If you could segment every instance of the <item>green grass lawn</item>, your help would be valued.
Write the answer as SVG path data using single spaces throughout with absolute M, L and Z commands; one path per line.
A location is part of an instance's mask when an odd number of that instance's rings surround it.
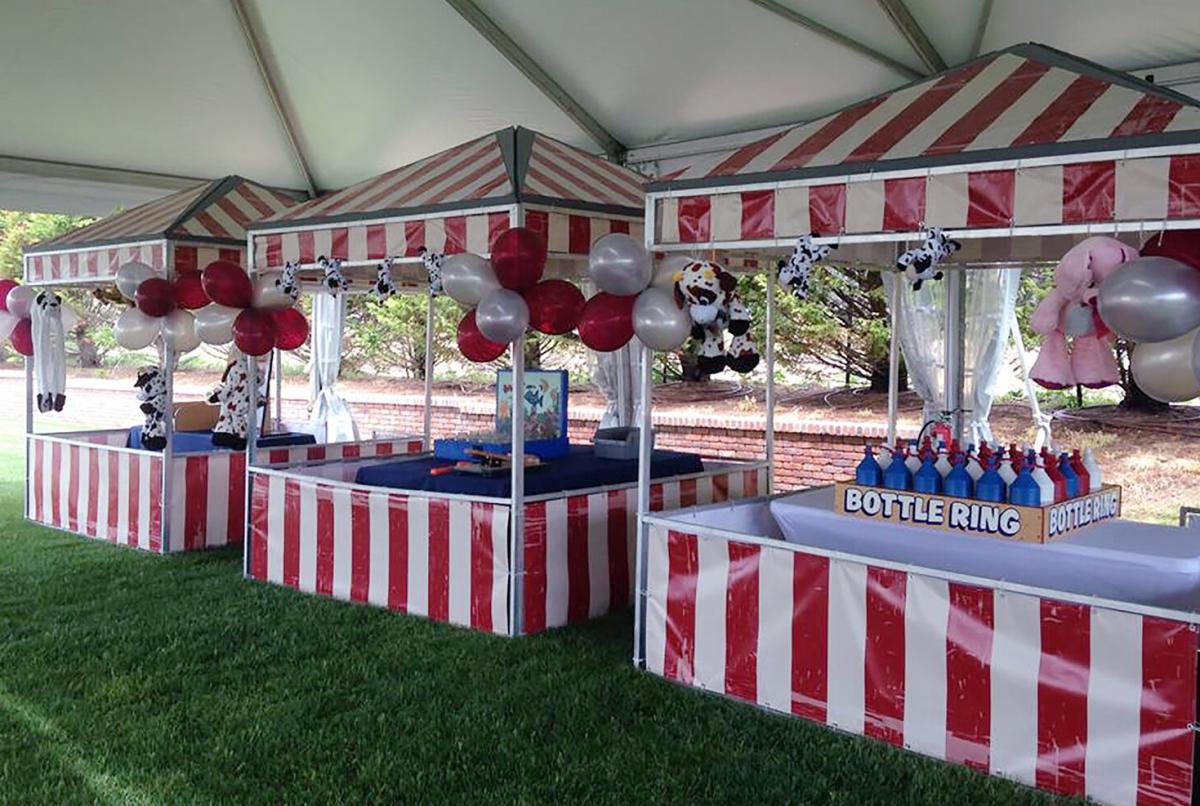
M 10 432 L 0 437 L 0 803 L 426 802 L 718 802 L 1007 804 L 1050 800 L 1016 785 L 678 687 L 634 670 L 629 663 L 631 616 L 627 613 L 530 639 L 507 640 L 241 580 L 240 554 L 228 551 L 162 558 L 91 542 L 25 524 L 20 517 L 24 454 Z

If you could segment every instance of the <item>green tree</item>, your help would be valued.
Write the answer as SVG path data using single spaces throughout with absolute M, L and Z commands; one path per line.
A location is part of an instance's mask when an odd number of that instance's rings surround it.
M 381 303 L 372 297 L 354 296 L 347 300 L 347 337 L 344 343 L 343 368 L 351 372 L 383 372 L 392 368 L 399 369 L 403 377 L 423 378 L 425 363 L 426 296 L 422 294 L 399 294 Z M 437 297 L 435 301 L 434 328 L 434 359 L 435 365 L 450 360 L 461 360 L 456 343 L 457 325 L 463 314 L 461 308 L 447 297 Z

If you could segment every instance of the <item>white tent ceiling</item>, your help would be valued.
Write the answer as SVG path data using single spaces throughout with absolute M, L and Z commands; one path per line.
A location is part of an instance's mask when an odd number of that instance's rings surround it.
M 1200 17 L 1195 0 L 590 0 L 108 0 L 0 0 L 0 206 L 101 213 L 164 193 L 182 180 L 237 173 L 279 187 L 335 189 L 507 125 L 520 124 L 599 152 L 607 135 L 652 171 L 660 160 L 712 147 L 706 144 L 662 145 L 810 119 L 974 55 L 1032 39 L 1118 69 L 1150 72 L 1184 92 L 1200 95 Z M 541 87 L 516 65 L 550 77 Z M 499 28 L 499 48 L 477 29 Z

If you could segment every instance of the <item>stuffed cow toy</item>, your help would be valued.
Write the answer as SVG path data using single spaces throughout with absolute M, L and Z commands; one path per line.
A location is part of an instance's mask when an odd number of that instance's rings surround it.
M 951 239 L 939 228 L 934 227 L 925 230 L 924 241 L 921 246 L 906 251 L 898 258 L 896 266 L 909 280 L 914 291 L 919 291 L 926 280 L 941 280 L 944 274 L 937 269 L 938 264 L 960 249 L 961 245 L 958 241 Z
M 692 336 L 698 345 L 698 368 L 705 375 L 717 374 L 727 367 L 741 373 L 749 372 L 757 365 L 759 358 L 758 350 L 748 335 L 751 323 L 749 311 L 738 295 L 736 278 L 716 263 L 705 261 L 693 261 L 674 275 L 674 295 L 677 306 L 688 312 L 693 324 Z M 726 329 L 735 337 L 727 348 L 725 341 Z
M 207 399 L 209 403 L 219 405 L 218 419 L 213 429 L 212 441 L 214 445 L 243 451 L 246 446 L 249 418 L 250 391 L 249 374 L 242 357 L 231 350 L 231 361 L 225 370 L 221 381 L 210 393 Z
M 166 447 L 166 419 L 168 412 L 166 381 L 161 368 L 155 364 L 140 368 L 135 383 L 138 399 L 142 401 L 139 407 L 145 417 L 141 436 L 143 448 L 160 451 Z
M 797 299 L 804 300 L 808 297 L 810 274 L 816 264 L 827 257 L 836 246 L 830 245 L 819 245 L 814 243 L 813 238 L 818 237 L 815 233 L 805 235 L 798 238 L 788 259 L 779 263 L 779 280 Z

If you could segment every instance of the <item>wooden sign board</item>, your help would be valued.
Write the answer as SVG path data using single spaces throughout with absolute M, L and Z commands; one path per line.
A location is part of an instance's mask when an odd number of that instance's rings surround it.
M 958 533 L 1021 541 L 1043 543 L 1060 538 L 1092 525 L 1119 517 L 1121 508 L 1121 487 L 1107 484 L 1096 492 L 1045 507 L 1033 507 L 863 486 L 850 482 L 836 482 L 835 487 L 835 512 L 853 517 L 898 524 L 930 527 Z

